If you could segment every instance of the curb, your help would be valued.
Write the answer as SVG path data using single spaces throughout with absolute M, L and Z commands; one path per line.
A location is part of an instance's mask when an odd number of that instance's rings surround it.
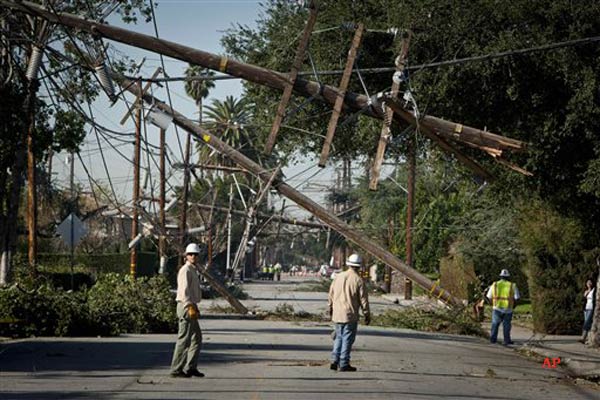
M 563 357 L 564 353 L 559 350 L 543 348 L 530 344 L 526 343 L 516 349 L 528 351 L 542 358 L 553 358 L 560 357 L 560 362 L 559 366 L 563 368 L 568 375 L 574 378 L 580 378 L 596 382 L 600 379 L 600 363 L 594 362 L 573 360 L 571 357 Z

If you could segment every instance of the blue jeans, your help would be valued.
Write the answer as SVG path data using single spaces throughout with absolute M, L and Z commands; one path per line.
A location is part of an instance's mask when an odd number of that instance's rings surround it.
M 352 346 L 355 340 L 357 329 L 357 322 L 352 322 L 350 323 L 335 323 L 335 331 L 336 335 L 331 356 L 332 363 L 337 363 L 340 367 L 344 367 L 350 365 L 350 355 Z
M 497 310 L 493 310 L 492 317 L 492 321 L 490 339 L 490 343 L 497 343 L 498 329 L 501 322 L 503 326 L 503 334 L 504 344 L 508 344 L 512 343 L 510 335 L 511 328 L 512 312 L 508 313 Z
M 584 321 L 583 330 L 588 331 L 590 331 L 592 326 L 593 318 L 593 311 L 595 310 L 591 309 L 593 310 L 584 310 Z

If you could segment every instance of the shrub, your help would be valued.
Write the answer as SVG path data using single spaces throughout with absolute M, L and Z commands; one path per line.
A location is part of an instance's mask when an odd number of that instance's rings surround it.
M 524 212 L 524 216 L 521 226 L 521 240 L 526 251 L 530 286 L 530 296 L 532 304 L 534 329 L 539 332 L 558 334 L 579 333 L 582 322 L 582 290 L 585 279 L 594 273 L 594 261 L 586 259 L 582 229 L 578 221 L 563 216 L 546 206 L 535 204 Z
M 54 287 L 51 282 L 41 283 L 32 281 L 0 290 L 0 336 L 18 337 L 37 336 L 60 336 L 117 335 L 124 332 L 137 333 L 163 333 L 175 331 L 177 322 L 175 311 L 175 301 L 166 279 L 161 276 L 134 280 L 127 276 L 106 273 L 91 289 L 73 292 Z
M 82 336 L 93 334 L 93 325 L 87 304 L 85 292 L 67 292 L 55 288 L 50 284 L 43 284 L 34 289 L 29 286 L 23 287 L 15 285 L 0 291 L 0 336 L 18 337 L 33 336 L 63 336 L 67 335 Z
M 174 299 L 170 292 L 168 282 L 161 276 L 150 278 L 142 278 L 135 280 L 128 275 L 110 274 L 103 275 L 89 291 L 88 300 L 90 312 L 94 317 L 101 333 L 107 335 L 117 335 L 124 332 L 141 333 L 148 333 L 158 328 L 162 332 L 174 331 L 176 322 L 175 305 Z
M 484 333 L 479 322 L 475 321 L 467 309 L 455 310 L 440 309 L 436 310 L 427 310 L 412 308 L 403 310 L 388 310 L 384 314 L 373 317 L 373 325 L 410 329 L 424 331 L 480 336 L 484 336 Z

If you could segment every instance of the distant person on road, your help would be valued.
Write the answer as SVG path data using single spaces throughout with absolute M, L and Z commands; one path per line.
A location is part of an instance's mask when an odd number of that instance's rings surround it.
M 178 336 L 173 356 L 170 375 L 176 378 L 187 378 L 192 376 L 201 377 L 205 375 L 197 369 L 197 362 L 202 343 L 202 333 L 199 321 L 199 311 L 198 306 L 201 300 L 201 288 L 198 268 L 200 249 L 197 244 L 191 243 L 186 248 L 185 252 L 186 262 L 179 270 L 177 280 L 177 294 L 176 296 L 177 306 L 176 310 L 178 319 Z
M 499 275 L 500 279 L 492 284 L 488 290 L 486 297 L 492 301 L 493 310 L 492 313 L 492 320 L 490 338 L 491 343 L 497 343 L 498 330 L 501 322 L 503 326 L 503 337 L 504 345 L 508 345 L 513 344 L 511 337 L 511 324 L 514 306 L 516 301 L 520 298 L 520 294 L 516 285 L 508 280 L 510 274 L 507 269 L 502 269 Z
M 359 308 L 362 308 L 366 325 L 370 325 L 370 310 L 367 289 L 365 283 L 357 272 L 363 262 L 359 254 L 351 254 L 346 261 L 347 269 L 336 276 L 330 287 L 328 299 L 329 311 L 332 321 L 335 325 L 335 337 L 331 359 L 330 369 L 349 372 L 356 371 L 356 368 L 350 365 L 350 353 L 356 336 L 359 317 Z
M 278 281 L 282 280 L 281 279 L 282 266 L 278 261 L 273 268 L 274 270 L 275 279 Z
M 593 281 L 589 278 L 586 282 L 586 287 L 584 291 L 584 297 L 586 300 L 584 311 L 584 320 L 582 337 L 579 341 L 585 344 L 587 339 L 588 334 L 591 329 L 593 320 L 593 316 L 595 307 L 596 293 Z

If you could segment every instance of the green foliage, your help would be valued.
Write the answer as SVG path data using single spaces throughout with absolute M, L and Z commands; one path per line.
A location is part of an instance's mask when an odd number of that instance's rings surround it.
M 498 275 L 501 269 L 507 268 L 511 274 L 511 280 L 516 283 L 523 297 L 527 297 L 529 292 L 526 273 L 524 269 L 525 259 L 524 251 L 519 240 L 519 232 L 520 208 L 528 201 L 525 196 L 512 198 L 509 193 L 501 193 L 501 189 L 493 190 L 489 188 L 472 198 L 470 209 L 456 221 L 462 228 L 454 243 L 456 254 L 464 258 L 465 263 L 473 265 L 478 280 L 481 287 L 474 287 L 474 298 L 478 298 L 481 294 L 476 292 L 485 288 L 498 279 Z
M 125 332 L 147 333 L 155 329 L 159 331 L 169 331 L 176 321 L 175 312 L 175 303 L 173 297 L 170 293 L 167 281 L 161 277 L 134 280 L 128 275 L 124 276 L 116 274 L 106 274 L 99 279 L 89 292 L 88 299 L 90 311 L 95 317 L 100 330 L 108 335 L 115 335 Z
M 417 173 L 418 178 L 415 193 L 415 203 L 413 231 L 414 267 L 421 272 L 436 272 L 439 268 L 439 260 L 446 254 L 453 237 L 461 233 L 462 228 L 458 222 L 473 204 L 472 194 L 478 186 L 462 179 L 461 175 L 445 167 L 442 160 L 433 154 L 425 160 L 426 164 L 419 167 Z M 362 180 L 354 195 L 361 203 L 360 224 L 363 231 L 387 244 L 391 251 L 401 258 L 405 258 L 407 197 L 401 186 L 406 187 L 406 177 L 403 166 L 400 166 L 395 177 L 381 181 L 376 192 L 368 190 L 368 182 Z
M 403 310 L 388 310 L 382 315 L 373 316 L 372 325 L 399 328 L 410 329 L 423 331 L 480 336 L 484 336 L 484 333 L 479 322 L 473 319 L 472 315 L 466 310 L 449 310 L 445 309 L 427 310 L 412 308 Z
M 529 277 L 530 296 L 532 305 L 534 327 L 537 331 L 554 334 L 571 334 L 578 333 L 581 327 L 581 312 L 583 308 L 582 295 L 585 280 L 593 275 L 595 268 L 591 254 L 587 253 L 583 247 L 582 226 L 577 220 L 565 217 L 554 210 L 540 203 L 535 203 L 524 208 L 520 239 L 527 256 L 527 266 Z
M 264 315 L 264 319 L 271 320 L 299 321 L 324 321 L 325 317 L 321 315 L 312 314 L 304 310 L 296 311 L 293 306 L 287 303 L 281 303 L 276 306 L 275 310 Z
M 327 279 L 322 279 L 317 282 L 308 284 L 305 284 L 295 289 L 295 291 L 308 292 L 324 292 L 328 293 L 329 292 L 332 281 L 333 280 Z
M 12 286 L 6 289 L 0 290 L 0 320 L 7 323 L 0 323 L 0 336 L 16 337 L 39 336 L 61 336 L 70 335 L 77 336 L 90 334 L 92 322 L 86 302 L 86 295 L 84 291 L 71 293 L 55 288 L 49 284 L 43 284 L 34 289 L 30 286 Z
M 64 149 L 68 152 L 73 152 L 78 150 L 79 146 L 84 140 L 86 132 L 84 128 L 85 122 L 80 114 L 71 110 L 58 110 L 55 115 L 54 140 L 53 147 L 54 151 L 60 151 Z
M 161 333 L 174 332 L 176 328 L 175 301 L 167 281 L 162 277 L 144 278 L 133 280 L 128 276 L 113 274 L 106 274 L 90 289 L 73 292 L 54 287 L 51 283 L 39 284 L 32 282 L 12 286 L 0 291 L 0 336 L 20 337 L 35 336 L 76 336 L 117 335 L 121 333 Z

